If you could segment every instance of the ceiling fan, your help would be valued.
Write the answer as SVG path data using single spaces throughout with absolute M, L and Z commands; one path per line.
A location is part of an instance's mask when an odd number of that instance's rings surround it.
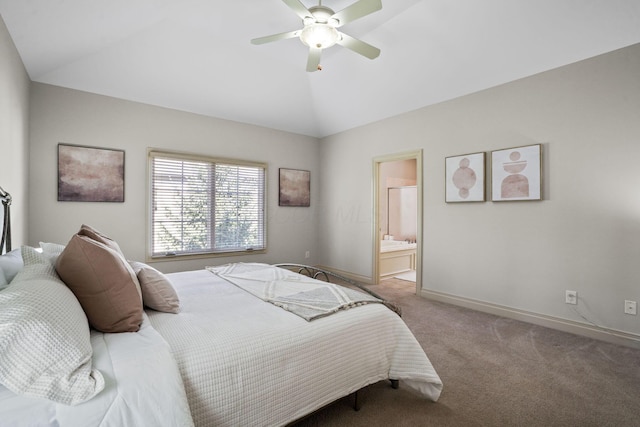
M 381 0 L 359 0 L 337 13 L 322 4 L 320 0 L 317 6 L 313 6 L 307 9 L 300 0 L 282 0 L 302 19 L 303 29 L 252 39 L 251 43 L 258 45 L 271 42 L 298 37 L 309 48 L 309 52 L 306 70 L 310 72 L 321 70 L 320 61 L 322 49 L 328 48 L 336 44 L 343 46 L 370 59 L 378 57 L 380 53 L 379 49 L 360 40 L 354 38 L 336 30 L 341 26 L 379 10 L 382 8 Z

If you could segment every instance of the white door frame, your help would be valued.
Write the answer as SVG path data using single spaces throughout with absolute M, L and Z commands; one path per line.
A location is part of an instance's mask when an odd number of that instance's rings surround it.
M 416 293 L 420 294 L 422 287 L 422 263 L 423 233 L 423 153 L 421 149 L 413 151 L 376 157 L 373 160 L 373 231 L 372 235 L 374 240 L 373 245 L 373 270 L 372 277 L 374 285 L 380 282 L 379 267 L 380 242 L 382 238 L 380 231 L 381 226 L 380 221 L 379 209 L 380 171 L 380 164 L 395 161 L 415 159 L 416 163 L 417 210 L 417 229 L 416 268 Z

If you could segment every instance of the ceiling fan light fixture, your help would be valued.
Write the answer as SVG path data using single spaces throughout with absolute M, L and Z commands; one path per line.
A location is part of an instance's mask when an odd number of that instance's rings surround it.
M 328 48 L 336 44 L 340 39 L 340 35 L 333 25 L 318 23 L 312 24 L 304 27 L 299 36 L 301 41 L 307 46 L 321 49 Z
M 337 28 L 382 9 L 382 0 L 358 0 L 336 13 L 331 9 L 322 5 L 322 0 L 317 0 L 318 4 L 308 8 L 303 4 L 302 0 L 282 0 L 296 15 L 302 19 L 303 29 L 252 39 L 250 43 L 258 45 L 275 41 L 295 38 L 299 38 L 301 42 L 309 48 L 306 71 L 313 72 L 321 69 L 319 62 L 323 49 L 329 48 L 336 44 L 340 44 L 341 46 L 370 59 L 376 59 L 380 53 L 380 49 L 338 31 Z

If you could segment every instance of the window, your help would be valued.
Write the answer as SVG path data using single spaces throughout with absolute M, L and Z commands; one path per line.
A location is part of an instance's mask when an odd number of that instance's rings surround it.
M 265 211 L 264 207 L 266 166 L 262 164 L 161 152 L 149 151 L 150 175 L 150 252 L 152 257 L 225 253 L 262 250 L 266 249 Z

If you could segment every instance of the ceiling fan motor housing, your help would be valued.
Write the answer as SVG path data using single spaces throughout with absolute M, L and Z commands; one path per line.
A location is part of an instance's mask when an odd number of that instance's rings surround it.
M 329 24 L 335 27 L 339 25 L 339 21 L 335 18 L 331 18 L 335 13 L 333 10 L 325 6 L 318 5 L 312 7 L 308 9 L 312 16 L 308 18 L 310 18 L 313 22 L 318 23 Z M 306 26 L 307 24 L 306 20 L 302 21 Z

